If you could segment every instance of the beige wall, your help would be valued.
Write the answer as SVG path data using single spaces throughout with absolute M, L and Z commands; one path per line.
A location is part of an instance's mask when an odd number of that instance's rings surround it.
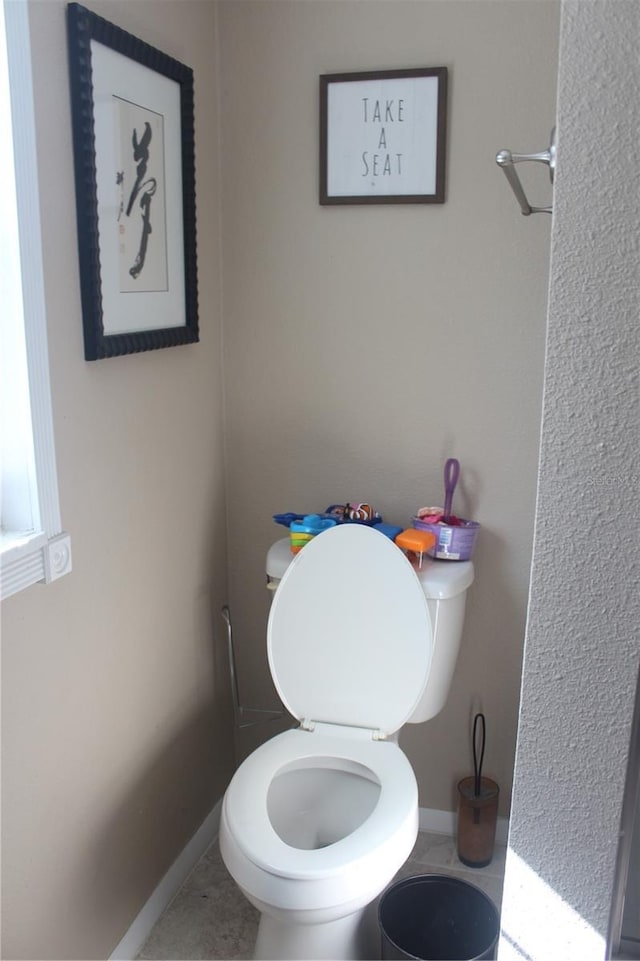
M 62 517 L 72 537 L 74 572 L 48 587 L 37 585 L 2 604 L 2 778 L 3 958 L 95 958 L 109 955 L 163 874 L 222 793 L 232 768 L 232 734 L 218 612 L 226 597 L 226 550 L 221 383 L 218 156 L 213 5 L 199 2 L 92 2 L 92 9 L 195 68 L 200 344 L 89 364 L 84 361 L 79 294 L 64 2 L 35 2 L 31 8 L 38 127 L 49 340 Z
M 450 703 L 438 720 L 404 732 L 402 741 L 418 773 L 423 806 L 451 809 L 453 782 L 469 766 L 468 729 L 471 711 L 484 706 L 490 723 L 487 767 L 509 791 L 532 531 L 542 369 L 549 230 L 548 218 L 522 218 L 493 159 L 500 146 L 534 150 L 546 143 L 554 115 L 557 9 L 551 2 L 237 2 L 220 4 L 221 143 L 218 134 L 214 3 L 100 0 L 90 7 L 195 68 L 200 345 L 88 364 L 83 361 L 63 1 L 34 0 L 32 17 L 52 383 L 63 521 L 73 538 L 74 571 L 49 587 L 36 586 L 4 603 L 2 613 L 3 751 L 3 957 L 102 958 L 111 952 L 161 876 L 223 791 L 232 767 L 232 734 L 218 610 L 228 597 L 232 604 L 245 702 L 275 702 L 264 655 L 264 553 L 279 531 L 269 522 L 272 511 L 318 509 L 335 499 L 367 497 L 390 519 L 405 523 L 414 507 L 441 499 L 441 464 L 450 453 L 462 459 L 463 479 L 456 510 L 483 522 L 464 645 Z M 450 70 L 448 200 L 443 207 L 321 208 L 317 202 L 317 76 L 325 71 L 445 64 Z M 221 262 L 225 281 L 225 392 L 228 472 L 225 486 L 223 458 Z M 220 196 L 223 200 L 224 259 L 220 239 Z M 218 184 L 219 157 L 224 161 L 222 193 Z
M 407 727 L 400 738 L 418 774 L 422 806 L 452 810 L 455 780 L 470 767 L 469 730 L 473 710 L 483 707 L 489 720 L 486 768 L 503 786 L 503 812 L 508 811 L 531 550 L 542 382 L 550 217 L 523 218 L 494 157 L 500 147 L 534 151 L 547 145 L 555 111 L 558 7 L 550 2 L 297 2 L 221 2 L 225 369 L 228 445 L 229 578 L 245 700 L 264 702 L 271 688 L 265 654 L 264 556 L 269 543 L 285 531 L 271 524 L 272 512 L 317 510 L 342 499 L 368 499 L 391 521 L 406 524 L 417 507 L 442 501 L 442 465 L 449 454 L 462 460 L 462 485 L 454 503 L 458 512 L 483 524 L 476 555 L 477 579 L 470 594 L 463 647 L 449 702 L 440 716 L 426 726 Z M 445 64 L 450 70 L 447 202 L 443 206 L 321 207 L 318 203 L 318 76 L 324 72 Z M 529 183 L 538 199 L 549 200 L 548 171 L 538 167 Z

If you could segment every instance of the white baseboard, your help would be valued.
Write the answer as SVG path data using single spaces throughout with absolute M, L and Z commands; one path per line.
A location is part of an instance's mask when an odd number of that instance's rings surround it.
M 419 808 L 419 831 L 441 833 L 452 837 L 456 835 L 457 827 L 457 813 L 450 811 L 444 811 L 432 809 Z M 496 829 L 496 842 L 500 844 L 506 844 L 508 839 L 509 822 L 508 818 L 498 817 Z
M 157 886 L 110 957 L 108 961 L 133 961 L 159 918 L 178 892 L 201 857 L 215 840 L 218 834 L 222 800 L 220 799 Z M 453 837 L 456 833 L 456 812 L 419 808 L 419 831 L 439 833 Z M 509 822 L 507 818 L 498 818 L 496 833 L 496 842 L 503 844 L 507 843 Z
M 136 957 L 157 921 L 178 892 L 201 857 L 215 840 L 218 835 L 222 802 L 220 798 L 199 828 L 161 880 L 110 957 L 109 961 L 131 961 Z

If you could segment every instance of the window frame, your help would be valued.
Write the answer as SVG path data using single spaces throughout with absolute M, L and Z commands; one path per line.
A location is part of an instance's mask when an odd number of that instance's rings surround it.
M 27 0 L 1 0 L 4 12 L 13 132 L 21 265 L 29 264 L 29 270 L 22 269 L 25 339 L 35 466 L 37 499 L 40 522 L 32 533 L 3 531 L 0 546 L 0 594 L 3 599 L 37 582 L 49 583 L 70 572 L 72 565 L 70 536 L 62 529 L 59 502 L 50 382 L 38 180 L 37 153 L 28 6 Z

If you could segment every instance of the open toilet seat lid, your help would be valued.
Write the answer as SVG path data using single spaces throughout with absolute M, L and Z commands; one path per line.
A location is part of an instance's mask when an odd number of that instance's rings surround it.
M 433 643 L 431 622 L 424 592 L 414 571 L 401 549 L 374 528 L 345 524 L 319 534 L 299 552 L 285 574 L 273 598 L 267 630 L 267 647 L 270 668 L 278 694 L 289 711 L 297 718 L 372 729 L 389 735 L 400 728 L 411 715 L 423 692 L 428 679 Z

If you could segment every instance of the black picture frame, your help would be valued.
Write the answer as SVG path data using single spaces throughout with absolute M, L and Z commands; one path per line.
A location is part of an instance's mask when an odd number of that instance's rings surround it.
M 80 278 L 85 357 L 89 361 L 198 342 L 199 338 L 197 284 L 193 70 L 75 2 L 67 5 L 67 25 Z
M 320 75 L 320 124 L 319 201 L 321 205 L 360 204 L 441 204 L 445 202 L 448 70 L 445 66 Z

